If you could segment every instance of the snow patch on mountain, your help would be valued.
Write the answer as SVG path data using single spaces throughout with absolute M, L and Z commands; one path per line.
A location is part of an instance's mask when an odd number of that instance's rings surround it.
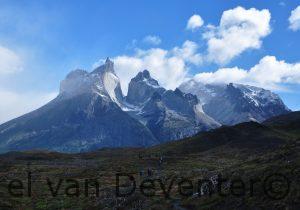
M 119 106 L 121 106 L 121 104 L 118 99 L 115 92 L 116 90 L 116 89 L 120 83 L 119 79 L 116 75 L 111 72 L 105 72 L 103 77 L 103 81 L 104 87 L 113 102 L 114 102 Z
M 221 126 L 221 124 L 206 114 L 204 112 L 201 104 L 200 103 L 196 105 L 195 104 L 194 109 L 196 117 L 197 124 L 206 124 L 213 128 L 216 128 Z
M 209 115 L 210 117 L 223 124 L 230 125 L 248 121 L 254 121 L 261 122 L 271 117 L 278 115 L 287 113 L 290 111 L 284 104 L 278 95 L 268 90 L 262 88 L 246 85 L 229 83 L 231 84 L 206 84 L 192 79 L 180 85 L 179 89 L 186 93 L 196 94 L 203 108 L 203 112 Z
M 235 84 L 233 84 L 234 87 L 239 88 L 242 92 L 245 98 L 249 99 L 254 105 L 258 107 L 261 106 L 266 106 L 273 103 L 277 103 L 280 99 L 278 95 L 271 92 L 271 91 L 256 87 L 247 85 Z

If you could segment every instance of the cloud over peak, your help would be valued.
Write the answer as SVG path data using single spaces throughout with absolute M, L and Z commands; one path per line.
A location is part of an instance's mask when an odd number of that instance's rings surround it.
M 189 64 L 196 64 L 201 62 L 201 56 L 197 53 L 198 45 L 191 41 L 186 41 L 179 47 L 175 47 L 169 50 L 158 48 L 153 48 L 145 50 L 139 49 L 132 56 L 124 55 L 118 56 L 112 59 L 114 60 L 116 73 L 120 77 L 122 90 L 126 95 L 128 87 L 128 84 L 133 77 L 141 70 L 148 69 L 152 76 L 164 87 L 168 89 L 173 89 L 177 87 L 186 79 L 188 72 L 188 68 Z
M 200 73 L 194 76 L 194 79 L 203 83 L 229 83 L 231 82 L 236 83 L 247 84 L 266 88 L 274 90 L 282 90 L 286 89 L 284 84 L 300 84 L 300 63 L 288 63 L 282 60 L 277 60 L 275 56 L 265 56 L 254 66 L 248 70 L 242 69 L 237 67 L 229 68 L 222 68 L 214 72 L 208 72 Z

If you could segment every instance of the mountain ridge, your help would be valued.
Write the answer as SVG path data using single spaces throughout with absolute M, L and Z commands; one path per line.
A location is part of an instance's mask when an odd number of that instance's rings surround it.
M 232 125 L 248 121 L 253 121 L 262 122 L 271 117 L 278 115 L 289 113 L 291 110 L 287 108 L 278 95 L 268 90 L 252 86 L 232 83 L 226 84 L 204 84 L 193 79 L 181 84 L 179 88 L 184 92 L 195 94 L 202 102 L 202 107 L 205 113 L 219 122 L 224 125 Z
M 42 149 L 64 152 L 76 152 L 93 150 L 104 147 L 130 147 L 134 146 L 145 147 L 192 136 L 202 131 L 206 131 L 217 128 L 223 125 L 230 125 L 247 121 L 255 121 L 260 122 L 270 117 L 289 112 L 279 97 L 271 92 L 260 88 L 234 84 L 230 84 L 223 86 L 204 86 L 191 82 L 193 89 L 184 88 L 184 84 L 174 90 L 167 90 L 159 85 L 158 81 L 152 78 L 148 70 L 141 71 L 130 81 L 127 96 L 123 95 L 121 88 L 120 81 L 115 72 L 113 63 L 108 57 L 104 64 L 89 72 L 79 69 L 70 72 L 61 83 L 59 95 L 55 99 L 39 109 L 0 125 L 0 152 L 17 150 Z M 252 93 L 256 91 L 258 93 L 256 98 Z M 276 111 L 278 106 L 281 111 Z M 268 104 L 275 104 L 273 107 Z

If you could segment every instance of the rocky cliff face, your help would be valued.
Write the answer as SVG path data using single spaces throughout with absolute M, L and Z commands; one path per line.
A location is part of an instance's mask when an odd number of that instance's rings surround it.
M 140 115 L 145 124 L 159 140 L 164 142 L 167 141 L 184 138 L 185 137 L 191 136 L 201 131 L 204 131 L 219 127 L 221 125 L 201 112 L 197 112 L 198 101 L 197 97 L 191 94 L 183 94 L 178 88 L 174 91 L 170 90 L 166 91 L 162 94 L 156 93 L 148 100 L 142 108 Z
M 148 70 L 144 70 L 143 72 L 140 72 L 133 78 L 129 84 L 128 89 L 128 93 L 126 99 L 126 101 L 130 104 L 136 105 L 140 105 L 142 104 L 152 96 L 154 92 L 160 93 L 164 93 L 165 89 L 159 86 L 158 82 L 152 78 L 151 78 L 150 74 Z
M 159 86 L 158 82 L 152 78 L 147 70 L 139 73 L 136 77 L 132 79 L 129 85 L 128 94 L 126 100 L 136 106 L 138 111 L 131 112 L 132 117 L 133 116 L 147 127 L 159 141 L 163 142 L 182 138 L 193 135 L 198 132 L 215 128 L 221 125 L 201 111 L 203 110 L 199 109 L 199 102 L 196 96 L 191 94 L 185 94 L 178 89 L 174 91 L 165 89 Z

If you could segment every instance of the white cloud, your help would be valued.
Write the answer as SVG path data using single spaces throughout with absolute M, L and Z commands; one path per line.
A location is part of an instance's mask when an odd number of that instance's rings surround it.
M 58 94 L 54 93 L 29 92 L 19 92 L 12 90 L 8 90 L 0 84 L 0 124 L 17 117 L 27 113 L 36 109 L 43 105 L 52 99 Z M 23 70 L 23 57 L 21 58 L 17 53 L 12 50 L 7 48 L 0 45 L 0 79 L 3 80 L 8 78 L 4 75 L 14 74 L 14 79 L 16 73 L 16 77 L 19 77 L 17 73 Z
M 203 36 L 207 41 L 208 47 L 207 52 L 208 50 L 207 60 L 213 62 L 220 64 L 226 64 L 235 57 L 239 55 L 243 52 L 248 49 L 259 49 L 262 43 L 261 39 L 266 36 L 271 32 L 270 23 L 271 16 L 269 11 L 265 9 L 263 10 L 259 10 L 252 8 L 247 10 L 242 7 L 236 7 L 236 8 L 229 10 L 223 12 L 220 22 L 219 26 L 215 26 L 209 25 L 208 30 Z
M 190 30 L 194 30 L 201 27 L 204 23 L 203 18 L 202 20 L 201 16 L 194 14 L 194 15 L 190 17 L 187 24 L 186 29 Z
M 162 49 L 156 48 L 138 52 L 136 55 L 131 57 L 127 56 L 119 56 L 113 59 L 115 63 L 116 74 L 120 77 L 121 83 L 122 88 L 124 93 L 127 93 L 128 84 L 133 77 L 140 71 L 147 69 L 149 70 L 153 78 L 157 79 L 161 85 L 169 89 L 177 88 L 175 87 L 182 82 L 186 75 L 186 69 L 184 60 L 182 58 L 170 55 L 168 51 Z
M 183 47 L 175 47 L 172 51 L 177 57 L 181 57 L 182 58 L 186 61 L 191 63 L 195 65 L 199 65 L 202 64 L 202 55 L 198 53 L 197 54 L 198 46 L 195 42 L 194 42 L 187 40 L 187 42 L 186 40 L 182 46 Z
M 152 35 L 147 35 L 149 36 L 144 37 L 143 42 L 147 43 L 148 44 L 154 45 L 158 45 L 162 42 L 161 41 L 160 37 Z
M 22 62 L 20 57 L 13 51 L 9 49 L 2 46 L 0 46 L 0 74 L 9 74 L 21 71 L 22 69 Z
M 300 6 L 297 7 L 297 8 L 292 11 L 290 16 L 289 19 L 289 24 L 290 22 L 289 28 L 294 31 L 296 31 L 300 29 Z
M 176 47 L 170 50 L 166 50 L 159 48 L 154 48 L 146 50 L 139 50 L 132 56 L 128 56 L 124 55 L 113 58 L 115 65 L 115 70 L 121 81 L 121 85 L 122 89 L 125 94 L 127 93 L 128 85 L 130 81 L 138 72 L 143 70 L 148 69 L 153 77 L 164 87 L 168 89 L 173 89 L 179 86 L 183 82 L 186 77 L 188 73 L 188 64 L 194 64 L 199 63 L 201 59 L 200 55 L 196 53 L 197 48 L 197 44 L 191 41 L 187 41 L 180 47 Z
M 246 71 L 237 67 L 233 67 L 235 68 L 221 68 L 214 72 L 205 72 L 197 74 L 193 77 L 198 81 L 204 83 L 221 83 L 219 84 L 234 82 L 239 82 L 243 80 L 246 77 L 247 73 Z
M 57 93 L 42 93 L 34 92 L 24 93 L 4 90 L 0 90 L 0 124 L 17 117 L 27 113 L 36 109 L 44 105 L 51 100 L 57 96 Z
M 287 63 L 283 60 L 279 61 L 273 56 L 264 56 L 255 66 L 248 70 L 241 69 L 237 67 L 231 68 L 222 68 L 214 72 L 208 72 L 200 73 L 194 76 L 195 80 L 205 83 L 231 83 L 229 82 L 237 83 L 253 85 L 266 88 L 273 90 L 285 90 L 285 84 L 300 84 L 300 63 Z

